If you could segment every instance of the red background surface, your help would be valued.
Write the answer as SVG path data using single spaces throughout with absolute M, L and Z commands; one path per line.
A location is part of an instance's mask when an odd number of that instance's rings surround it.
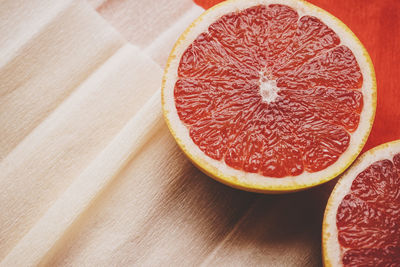
M 368 51 L 372 59 L 375 68 L 378 87 L 378 102 L 375 120 L 370 136 L 364 149 L 364 151 L 385 142 L 400 139 L 400 124 L 398 120 L 400 116 L 400 92 L 398 92 L 398 85 L 400 81 L 400 14 L 400 0 L 310 0 L 308 1 L 326 10 L 341 20 L 357 35 Z M 196 3 L 205 8 L 208 8 L 222 1 L 220 0 L 195 0 Z

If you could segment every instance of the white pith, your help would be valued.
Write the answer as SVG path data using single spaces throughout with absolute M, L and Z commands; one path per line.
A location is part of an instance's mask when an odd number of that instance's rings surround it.
M 342 200 L 349 192 L 353 181 L 359 173 L 375 162 L 381 160 L 386 159 L 393 160 L 393 156 L 398 153 L 400 153 L 400 140 L 383 144 L 364 153 L 342 176 L 336 185 L 328 201 L 328 202 L 324 218 L 323 237 L 323 245 L 324 261 L 327 266 L 342 266 L 341 260 L 342 254 L 338 241 L 338 233 L 336 225 L 336 218 L 337 210 Z
M 278 96 L 278 91 L 279 93 L 280 89 L 277 85 L 277 84 L 276 80 L 269 80 L 261 71 L 260 76 L 259 84 L 260 90 L 260 94 L 262 98 L 262 101 L 269 104 L 270 103 L 275 101 Z
M 363 47 L 345 25 L 328 13 L 305 2 L 296 0 L 231 0 L 207 12 L 194 22 L 190 29 L 184 33 L 171 53 L 169 63 L 165 71 L 163 90 L 164 115 L 180 146 L 192 160 L 208 172 L 216 176 L 228 184 L 235 184 L 242 188 L 262 190 L 283 191 L 293 188 L 306 188 L 329 180 L 340 174 L 355 158 L 360 151 L 369 133 L 374 115 L 376 98 L 375 89 L 375 78 L 372 65 L 368 61 L 368 55 Z M 273 4 L 282 4 L 291 7 L 298 12 L 299 18 L 304 15 L 316 16 L 337 33 L 342 43 L 352 50 L 357 60 L 364 78 L 361 90 L 363 94 L 364 108 L 360 116 L 360 125 L 352 135 L 349 147 L 335 163 L 323 170 L 314 173 L 304 172 L 298 176 L 279 178 L 268 177 L 255 173 L 249 173 L 231 168 L 223 162 L 212 159 L 204 154 L 193 142 L 189 135 L 187 127 L 183 125 L 178 116 L 174 100 L 174 86 L 177 79 L 177 70 L 180 59 L 189 44 L 193 42 L 200 33 L 207 31 L 208 26 L 226 13 L 240 10 L 260 4 L 268 5 Z

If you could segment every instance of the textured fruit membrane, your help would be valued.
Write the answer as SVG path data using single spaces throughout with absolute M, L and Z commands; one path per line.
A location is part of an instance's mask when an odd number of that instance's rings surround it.
M 339 206 L 337 213 L 336 221 L 338 232 L 338 239 L 342 249 L 342 261 L 345 266 L 400 266 L 400 154 L 396 154 L 392 161 L 388 159 L 375 162 L 359 174 L 352 183 L 350 193 L 346 195 Z
M 179 118 L 188 129 L 193 142 L 207 155 L 213 159 L 223 161 L 233 168 L 272 177 L 297 176 L 305 171 L 316 172 L 324 169 L 334 163 L 349 146 L 350 134 L 357 129 L 363 104 L 363 99 L 361 90 L 363 79 L 359 66 L 351 50 L 342 44 L 336 33 L 317 18 L 310 16 L 299 17 L 296 11 L 285 5 L 259 5 L 244 10 L 226 14 L 210 25 L 207 31 L 199 35 L 183 54 L 178 67 L 178 77 L 174 90 L 175 103 Z

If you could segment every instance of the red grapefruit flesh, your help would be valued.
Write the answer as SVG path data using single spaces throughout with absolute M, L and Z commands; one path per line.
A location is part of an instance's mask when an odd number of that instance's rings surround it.
M 180 39 L 171 55 L 165 74 L 163 88 L 163 105 L 167 123 L 180 145 L 193 161 L 208 173 L 222 181 L 227 179 L 217 176 L 225 176 L 232 180 L 241 180 L 236 176 L 247 176 L 242 180 L 255 180 L 247 174 L 257 174 L 257 178 L 292 178 L 321 172 L 322 178 L 331 179 L 340 172 L 338 166 L 349 165 L 361 149 L 372 123 L 375 109 L 375 84 L 373 70 L 367 54 L 358 41 L 342 24 L 336 25 L 336 18 L 329 26 L 322 20 L 327 18 L 327 14 L 311 5 L 295 1 L 247 1 L 240 0 L 225 2 L 199 18 Z M 231 174 L 238 170 L 239 175 L 226 175 L 226 171 L 220 169 L 227 169 Z M 193 151 L 191 141 L 203 154 Z M 362 140 L 352 142 L 353 133 Z M 337 163 L 347 150 L 346 160 Z M 360 47 L 357 57 L 353 51 Z M 330 167 L 335 170 L 322 173 Z M 280 4 L 275 2 L 284 2 L 292 5 Z M 361 115 L 367 109 L 368 115 Z M 360 128 L 362 118 L 364 122 Z M 214 166 L 207 167 L 208 163 Z
M 203 152 L 215 160 L 223 160 L 231 167 L 249 172 L 258 172 L 271 177 L 280 177 L 299 174 L 306 170 L 312 172 L 322 170 L 336 161 L 349 145 L 350 135 L 358 126 L 360 114 L 363 104 L 360 89 L 362 85 L 362 74 L 353 54 L 349 48 L 340 44 L 339 37 L 328 27 L 315 17 L 307 16 L 299 17 L 296 11 L 284 5 L 261 5 L 225 15 L 209 26 L 208 31 L 200 35 L 186 50 L 181 58 L 178 70 L 178 79 L 175 86 L 175 98 L 177 110 L 180 118 L 190 130 L 190 136 Z M 261 90 L 262 86 L 275 88 L 277 92 L 274 100 L 264 100 Z M 267 88 L 264 94 L 273 94 Z
M 368 152 L 346 173 L 335 188 L 329 201 L 324 222 L 324 257 L 326 262 L 333 266 L 339 265 L 346 266 L 400 266 L 400 141 L 383 145 Z M 351 171 L 354 167 L 358 170 Z
M 380 266 L 392 264 L 396 266 L 400 266 L 400 180 L 399 176 L 400 172 L 400 154 L 396 154 L 392 161 L 388 159 L 375 162 L 358 175 L 353 182 L 351 188 L 351 192 L 344 197 L 338 209 L 337 217 L 338 239 L 342 247 L 346 248 L 343 257 L 343 264 L 346 266 L 358 266 L 368 264 L 372 266 Z

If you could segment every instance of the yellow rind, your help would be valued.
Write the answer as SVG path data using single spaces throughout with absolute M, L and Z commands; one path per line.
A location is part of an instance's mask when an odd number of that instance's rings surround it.
M 394 141 L 388 142 L 375 147 L 362 154 L 352 165 L 347 171 L 342 174 L 339 180 L 332 191 L 327 203 L 324 214 L 322 229 L 322 251 L 323 265 L 326 267 L 332 267 L 333 265 L 330 258 L 328 256 L 328 246 L 327 241 L 331 234 L 328 230 L 328 225 L 327 218 L 329 213 L 334 212 L 336 213 L 336 211 L 332 210 L 333 203 L 336 201 L 336 195 L 339 190 L 341 183 L 343 183 L 343 179 L 351 169 L 362 163 L 365 158 L 371 155 L 376 153 L 378 151 L 383 150 L 395 144 L 400 144 L 400 140 L 396 140 Z M 337 222 L 330 222 L 333 223 Z
M 167 115 L 170 111 L 165 108 L 165 95 L 164 91 L 169 69 L 171 62 L 175 57 L 177 47 L 183 42 L 190 31 L 193 28 L 201 21 L 202 21 L 204 16 L 213 10 L 231 3 L 244 0 L 227 0 L 212 7 L 203 13 L 194 21 L 190 25 L 181 35 L 175 44 L 169 56 L 164 72 L 161 90 L 161 99 L 163 115 L 167 125 L 171 133 L 179 146 L 186 155 L 191 161 L 195 165 L 203 172 L 212 178 L 231 187 L 252 192 L 272 194 L 279 194 L 299 191 L 320 185 L 333 179 L 339 175 L 348 168 L 357 157 L 366 143 L 372 127 L 376 111 L 377 93 L 377 87 L 375 73 L 372 61 L 367 51 L 363 45 L 353 32 L 341 21 L 326 11 L 314 5 L 303 0 L 296 0 L 303 3 L 310 8 L 322 13 L 328 16 L 335 21 L 347 32 L 353 37 L 354 41 L 358 43 L 363 50 L 363 54 L 369 65 L 372 77 L 372 106 L 370 107 L 372 110 L 372 115 L 370 119 L 369 127 L 365 133 L 359 146 L 354 152 L 352 158 L 340 168 L 339 168 L 330 175 L 322 178 L 316 182 L 300 185 L 295 183 L 289 186 L 277 185 L 265 186 L 245 183 L 233 176 L 227 176 L 211 165 L 202 159 L 191 154 L 186 148 L 185 144 L 178 137 L 169 120 Z

